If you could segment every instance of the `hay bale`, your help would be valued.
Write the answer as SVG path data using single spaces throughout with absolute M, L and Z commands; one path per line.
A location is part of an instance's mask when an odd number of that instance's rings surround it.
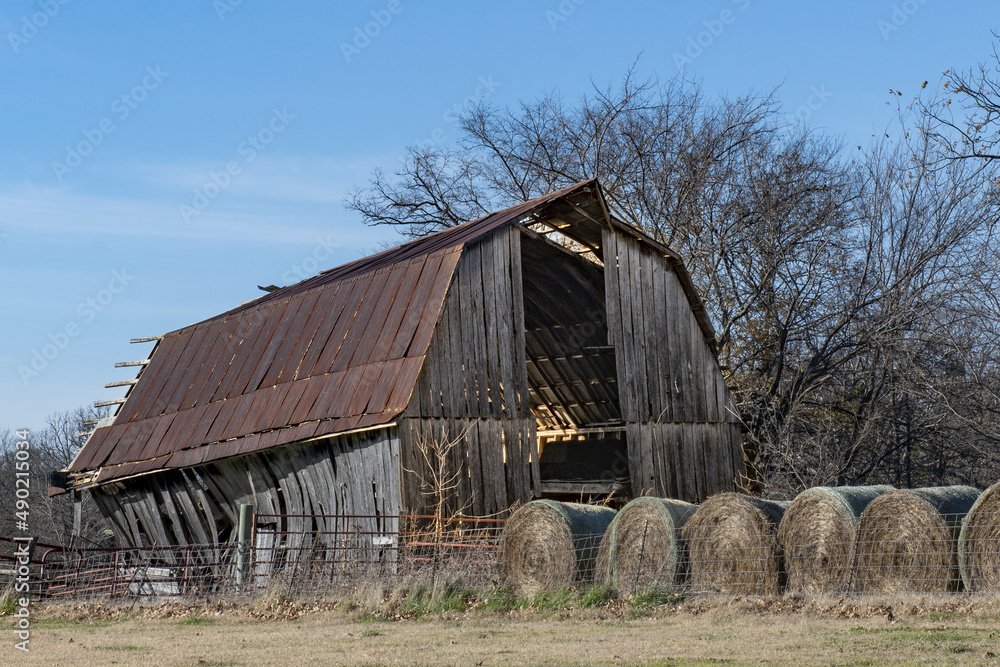
M 978 498 L 963 521 L 958 543 L 958 560 L 961 579 L 966 590 L 975 592 L 994 591 L 1000 590 L 1000 482 L 993 485 Z
M 696 592 L 712 592 L 741 595 L 780 595 L 784 585 L 784 574 L 781 553 L 776 540 L 776 531 L 789 502 L 758 499 L 744 494 L 727 492 L 713 496 L 703 503 L 683 527 L 682 532 L 689 554 L 691 587 Z
M 862 513 L 872 500 L 894 489 L 889 485 L 874 486 L 830 487 L 814 487 L 799 494 L 787 508 L 779 526 L 777 535 L 778 543 L 783 553 L 787 579 L 787 587 L 790 592 L 840 592 L 848 589 L 858 522 Z
M 596 556 L 599 543 L 617 511 L 608 507 L 558 502 L 550 500 L 538 500 L 526 504 L 514 512 L 506 522 L 501 539 L 500 561 L 505 583 L 518 595 L 529 595 L 543 589 L 592 581 Z
M 620 594 L 627 595 L 642 590 L 670 587 L 678 583 L 686 564 L 683 556 L 679 531 L 696 510 L 697 506 L 679 500 L 643 497 L 632 500 L 620 510 L 608 528 L 600 544 L 596 568 L 596 581 L 612 587 Z
M 941 592 L 959 589 L 957 542 L 962 520 L 980 495 L 980 490 L 965 486 L 950 486 L 907 490 L 896 490 L 883 494 L 871 502 L 861 515 L 857 531 L 852 589 L 861 592 L 902 591 L 915 592 Z

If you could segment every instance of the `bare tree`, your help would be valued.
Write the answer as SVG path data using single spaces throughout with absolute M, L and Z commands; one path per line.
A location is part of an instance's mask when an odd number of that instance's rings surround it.
M 114 542 L 109 526 L 88 492 L 84 492 L 80 498 L 80 535 L 74 535 L 75 512 L 73 496 L 69 494 L 48 497 L 48 473 L 67 468 L 86 439 L 79 434 L 91 430 L 83 422 L 107 416 L 107 409 L 79 408 L 72 411 L 56 413 L 47 417 L 45 429 L 31 432 L 27 437 L 30 447 L 30 519 L 28 523 L 32 535 L 38 538 L 40 542 L 58 545 L 68 548 L 83 546 L 105 546 Z M 14 499 L 14 484 L 16 465 L 14 434 L 8 430 L 0 433 L 0 493 L 4 499 Z M 0 534 L 7 536 L 14 534 L 13 516 L 9 512 L 0 518 Z
M 810 484 L 888 481 L 904 485 L 981 479 L 993 469 L 967 435 L 967 421 L 978 418 L 981 433 L 994 428 L 995 417 L 974 412 L 968 368 L 986 370 L 988 332 L 997 327 L 988 295 L 993 285 L 992 240 L 998 213 L 994 169 L 981 163 L 950 160 L 938 137 L 943 122 L 927 115 L 902 116 L 899 136 L 847 154 L 838 143 L 787 124 L 773 94 L 749 94 L 732 99 L 705 100 L 696 84 L 681 80 L 640 82 L 630 70 L 617 88 L 598 88 L 572 105 L 553 93 L 513 109 L 482 106 L 461 117 L 462 137 L 455 148 L 411 149 L 408 159 L 392 177 L 377 171 L 368 188 L 354 192 L 347 203 L 370 224 L 396 224 L 407 235 L 422 235 L 587 178 L 599 177 L 616 215 L 682 254 L 718 328 L 721 362 L 728 371 L 748 432 L 747 445 L 760 485 L 771 493 L 788 495 Z
M 443 425 L 440 434 L 429 437 L 422 433 L 417 435 L 416 443 L 423 465 L 416 470 L 404 470 L 413 475 L 419 483 L 420 491 L 428 500 L 432 509 L 432 532 L 438 543 L 446 532 L 448 519 L 462 516 L 472 502 L 471 497 L 460 504 L 458 493 L 461 477 L 466 474 L 465 467 L 456 463 L 458 455 L 461 451 L 460 445 L 464 442 L 471 425 L 455 437 L 450 437 Z
M 1000 53 L 995 45 L 991 60 L 966 70 L 950 69 L 943 74 L 937 88 L 914 101 L 916 105 L 929 121 L 926 128 L 935 142 L 943 149 L 946 159 L 951 160 L 993 161 L 1000 158 Z M 1000 34 L 994 31 L 993 36 L 1000 41 Z

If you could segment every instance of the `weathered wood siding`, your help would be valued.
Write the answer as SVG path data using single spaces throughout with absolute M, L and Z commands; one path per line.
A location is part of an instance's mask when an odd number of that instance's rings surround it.
M 486 515 L 504 512 L 515 500 L 528 501 L 539 488 L 535 421 L 530 411 L 525 353 L 520 237 L 516 227 L 506 227 L 465 249 L 451 284 L 409 406 L 399 422 L 403 469 L 402 495 L 404 510 L 420 514 L 430 512 L 435 495 L 429 487 L 421 488 L 421 480 L 430 481 L 430 470 L 420 451 L 441 442 L 460 441 L 449 452 L 449 470 L 459 472 L 455 489 L 448 494 L 447 511 Z
M 314 531 L 332 533 L 323 539 L 333 542 L 335 532 L 394 533 L 398 530 L 400 451 L 396 427 L 390 427 L 372 431 L 336 436 L 313 442 L 299 443 L 186 469 L 173 470 L 108 484 L 93 489 L 94 498 L 108 517 L 120 542 L 134 546 L 208 544 L 234 541 L 240 504 L 250 504 L 261 514 L 291 515 L 276 530 L 289 532 L 289 546 L 300 546 L 307 534 Z M 346 526 L 343 519 L 304 517 L 300 515 L 363 515 Z
M 616 354 L 621 411 L 626 425 L 631 482 L 634 496 L 646 491 L 654 495 L 698 502 L 717 492 L 735 489 L 735 479 L 745 472 L 742 450 L 742 434 L 730 393 L 716 359 L 699 326 L 677 276 L 669 262 L 651 247 L 617 230 L 606 229 L 603 240 L 609 335 Z

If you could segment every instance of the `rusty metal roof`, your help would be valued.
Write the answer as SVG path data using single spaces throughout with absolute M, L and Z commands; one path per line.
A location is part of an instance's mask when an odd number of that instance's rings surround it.
M 389 424 L 405 409 L 416 382 L 449 285 L 465 244 L 471 243 L 553 201 L 591 188 L 600 199 L 598 182 L 587 181 L 325 272 L 312 278 L 275 291 L 225 313 L 164 335 L 112 425 L 97 429 L 72 464 L 70 472 L 95 471 L 88 481 L 99 483 L 162 469 L 186 467 L 318 436 Z

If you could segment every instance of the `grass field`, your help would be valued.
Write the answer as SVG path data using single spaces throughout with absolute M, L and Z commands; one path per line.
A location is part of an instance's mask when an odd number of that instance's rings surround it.
M 250 609 L 214 605 L 197 607 L 166 605 L 141 610 L 87 606 L 50 607 L 38 610 L 32 628 L 30 655 L 13 650 L 13 633 L 8 631 L 0 652 L 0 664 L 91 665 L 242 665 L 413 664 L 438 665 L 562 664 L 705 665 L 713 664 L 865 665 L 902 664 L 1000 664 L 1000 612 L 996 606 L 932 607 L 921 603 L 892 606 L 832 604 L 826 606 L 736 599 L 671 606 L 607 604 L 585 607 L 543 603 L 522 608 L 510 604 L 446 610 L 397 606 L 392 614 L 376 615 L 355 605 L 315 607 L 289 604 Z

